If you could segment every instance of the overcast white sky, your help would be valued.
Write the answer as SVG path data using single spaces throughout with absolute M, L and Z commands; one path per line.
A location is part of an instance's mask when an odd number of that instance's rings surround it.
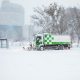
M 50 4 L 51 3 L 56 2 L 61 5 L 66 7 L 73 6 L 80 6 L 80 0 L 9 0 L 12 2 L 20 4 L 25 8 L 25 24 L 30 24 L 30 19 L 31 21 L 30 17 L 33 13 L 33 8 L 44 5 L 46 6 Z M 2 0 L 0 0 L 1 3 Z

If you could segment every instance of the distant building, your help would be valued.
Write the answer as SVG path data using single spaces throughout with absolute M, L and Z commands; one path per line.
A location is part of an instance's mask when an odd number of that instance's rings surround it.
M 22 38 L 22 32 L 23 28 L 22 30 L 24 23 L 24 8 L 20 5 L 12 3 L 8 0 L 3 0 L 2 3 L 0 10 L 0 34 L 3 34 L 1 35 L 0 36 L 1 37 L 5 37 L 10 39 L 17 40 L 21 38 Z

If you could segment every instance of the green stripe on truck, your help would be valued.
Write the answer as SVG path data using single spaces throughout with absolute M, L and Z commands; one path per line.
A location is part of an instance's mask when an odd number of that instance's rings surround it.
M 53 45 L 58 44 L 59 45 L 66 44 L 70 44 L 70 42 L 51 42 L 47 43 L 49 42 L 46 43 L 44 42 L 45 45 Z

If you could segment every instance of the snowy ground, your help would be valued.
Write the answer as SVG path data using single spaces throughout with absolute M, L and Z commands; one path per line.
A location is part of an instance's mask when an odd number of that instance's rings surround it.
M 15 49 L 16 48 L 12 49 L 14 48 L 8 49 L 0 49 L 0 80 L 80 80 L 80 48 L 73 47 L 71 50 L 58 50 L 42 51 L 25 51 L 21 48 L 17 48 Z

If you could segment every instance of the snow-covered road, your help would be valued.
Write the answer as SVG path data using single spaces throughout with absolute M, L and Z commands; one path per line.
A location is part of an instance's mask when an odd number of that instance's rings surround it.
M 0 80 L 80 80 L 80 48 L 74 48 L 70 50 L 58 50 L 42 51 L 25 51 L 21 49 L 11 49 L 5 50 L 7 49 L 1 49 L 0 52 Z

